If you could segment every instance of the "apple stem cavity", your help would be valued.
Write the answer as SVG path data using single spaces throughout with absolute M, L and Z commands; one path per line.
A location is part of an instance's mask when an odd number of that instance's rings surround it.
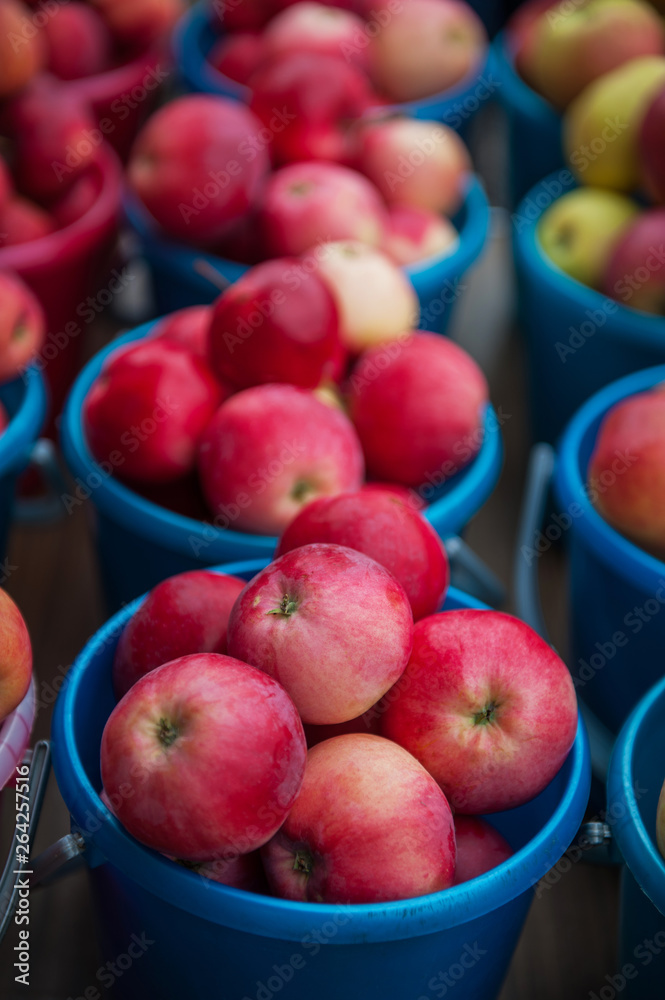
M 306 876 L 310 876 L 313 866 L 313 860 L 311 854 L 307 851 L 303 849 L 298 849 L 295 854 L 293 864 L 293 870 L 301 873 Z
M 158 725 L 158 738 L 165 748 L 170 747 L 175 741 L 179 735 L 178 728 L 165 718 L 160 718 Z
M 277 615 L 288 617 L 296 611 L 298 607 L 297 601 L 291 598 L 288 594 L 284 594 L 278 607 L 270 610 L 266 614 Z
M 475 725 L 487 725 L 494 722 L 495 713 L 499 706 L 495 702 L 491 702 L 478 712 L 474 713 L 473 719 Z

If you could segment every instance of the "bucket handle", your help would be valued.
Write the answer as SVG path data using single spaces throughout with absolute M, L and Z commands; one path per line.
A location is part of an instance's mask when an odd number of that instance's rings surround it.
M 451 581 L 454 586 L 470 594 L 491 607 L 501 607 L 505 602 L 506 594 L 503 584 L 493 571 L 478 557 L 462 538 L 458 536 L 450 536 L 443 541 L 450 564 Z
M 40 438 L 33 445 L 29 455 L 28 466 L 39 473 L 46 486 L 46 495 L 33 498 L 19 498 L 14 505 L 14 516 L 17 522 L 24 524 L 35 524 L 51 522 L 62 519 L 65 514 L 65 507 L 62 498 L 67 492 L 67 486 L 59 464 L 57 453 L 54 443 L 46 438 Z

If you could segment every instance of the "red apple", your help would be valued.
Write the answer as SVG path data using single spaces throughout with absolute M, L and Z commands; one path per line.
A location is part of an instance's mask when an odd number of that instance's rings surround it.
M 67 192 L 51 206 L 51 213 L 58 227 L 62 228 L 73 224 L 86 215 L 97 201 L 100 193 L 99 180 L 86 173 L 75 180 Z
M 511 857 L 513 852 L 506 840 L 486 821 L 478 817 L 457 815 L 454 822 L 457 851 L 456 866 L 454 884 L 457 885 L 475 878 L 496 867 Z
M 107 26 L 96 10 L 87 4 L 76 0 L 68 0 L 67 4 L 61 4 L 56 12 L 49 16 L 44 26 L 48 50 L 48 69 L 62 80 L 78 79 L 104 72 L 112 65 L 112 39 Z
M 264 125 L 265 140 L 274 162 L 280 164 L 303 160 L 320 160 L 347 163 L 353 158 L 355 151 L 355 131 L 352 124 L 374 103 L 368 80 L 360 70 L 336 57 L 303 52 L 276 56 L 259 68 L 250 81 L 253 92 L 250 107 Z
M 269 890 L 259 850 L 246 854 L 231 853 L 218 859 L 198 863 L 181 861 L 179 863 L 203 878 L 249 892 L 269 895 Z
M 441 608 L 449 580 L 448 560 L 442 542 L 430 524 L 419 514 L 388 493 L 361 492 L 316 500 L 303 509 L 285 530 L 276 551 L 278 556 L 304 545 L 315 543 L 334 543 L 362 552 L 389 570 L 402 585 L 409 600 L 415 621 Z
M 423 498 L 416 490 L 396 484 L 371 481 L 363 484 L 360 492 L 364 493 L 368 492 L 371 493 L 378 492 L 385 493 L 400 501 L 414 511 L 423 511 L 428 507 L 427 503 Z
M 209 306 L 193 306 L 178 310 L 161 320 L 153 329 L 153 337 L 178 345 L 203 359 L 207 360 L 209 355 L 208 346 L 208 340 L 212 311 Z
M 236 602 L 229 618 L 228 645 L 230 654 L 249 662 L 280 680 L 293 699 L 304 722 L 320 725 L 350 721 L 371 708 L 402 674 L 411 648 L 413 618 L 406 594 L 394 576 L 372 559 L 356 550 L 333 544 L 310 544 L 280 556 L 251 581 Z
M 646 188 L 653 199 L 661 204 L 665 203 L 665 87 L 651 100 L 641 125 L 639 137 L 639 155 L 641 163 L 641 171 Z
M 4 159 L 0 156 L 0 216 L 1 216 L 11 197 L 13 192 L 13 182 L 7 165 Z
M 434 256 L 450 255 L 455 252 L 459 245 L 458 233 L 453 225 L 447 218 L 425 210 L 397 205 L 390 209 L 389 227 L 384 247 L 386 253 L 399 265 L 406 266 L 426 260 Z
M 570 673 L 553 649 L 525 623 L 506 614 L 488 610 L 463 609 L 431 616 L 415 624 L 412 655 L 382 717 L 382 733 L 411 752 L 439 783 L 456 813 L 477 814 L 509 809 L 525 803 L 542 791 L 561 767 L 573 743 L 577 726 L 577 701 Z
M 137 139 L 132 151 L 128 168 L 129 183 L 155 219 L 169 233 L 185 241 L 210 245 L 223 237 L 228 226 L 241 218 L 252 205 L 269 167 L 267 149 L 255 140 L 260 124 L 246 107 L 232 100 L 212 95 L 191 95 L 174 100 L 151 117 Z
M 487 36 L 481 20 L 468 4 L 459 0 L 410 0 L 397 9 L 372 39 L 369 53 L 371 74 L 375 83 L 388 97 L 401 102 L 419 100 L 451 88 L 481 66 L 487 46 Z
M 416 488 L 428 483 L 430 488 L 437 488 L 468 464 L 480 449 L 484 432 L 483 419 L 488 400 L 488 385 L 478 365 L 464 350 L 447 338 L 430 333 L 417 332 L 403 342 L 393 356 L 387 356 L 385 349 L 378 347 L 364 352 L 351 374 L 349 386 L 349 412 L 361 440 L 368 470 L 372 476 Z
M 208 653 L 182 657 L 157 668 L 137 681 L 112 712 L 104 728 L 101 745 L 101 777 L 116 816 L 129 833 L 148 846 L 170 856 L 197 862 L 223 856 L 223 852 L 249 853 L 266 842 L 283 823 L 302 782 L 306 755 L 304 734 L 295 707 L 283 688 L 266 674 L 225 655 Z
M 113 666 L 113 685 L 117 697 L 121 698 L 140 677 L 166 662 L 193 653 L 227 653 L 226 634 L 230 610 L 246 582 L 236 577 L 196 569 L 168 578 L 154 588 L 126 625 L 116 648 Z
M 358 64 L 364 68 L 367 62 L 367 51 L 364 21 L 354 13 L 320 3 L 304 0 L 289 7 L 274 17 L 264 31 L 266 53 L 270 56 L 303 52 L 331 56 Z
M 131 47 L 142 50 L 168 35 L 180 17 L 185 13 L 186 7 L 184 0 L 91 0 L 92 4 L 97 8 L 117 40 Z
M 32 652 L 29 633 L 19 609 L 6 592 L 0 588 L 0 723 L 18 707 L 28 691 L 32 675 Z
M 242 32 L 222 37 L 213 47 L 208 54 L 207 59 L 212 66 L 227 77 L 243 85 L 248 85 L 251 78 L 264 58 L 265 52 L 263 37 L 255 32 Z
M 46 54 L 42 34 L 34 28 L 30 9 L 17 0 L 1 0 L 0 5 L 0 100 L 16 93 L 26 86 L 43 66 Z
M 250 31 L 259 32 L 264 26 L 274 12 L 270 0 L 212 0 L 209 4 L 209 14 L 212 26 L 218 29 L 235 33 Z
M 94 457 L 123 479 L 139 482 L 165 483 L 183 477 L 194 468 L 199 439 L 214 414 L 221 397 L 220 387 L 204 362 L 190 352 L 168 342 L 150 339 L 112 355 L 93 384 L 85 401 L 83 417 L 88 444 Z
M 236 530 L 270 535 L 280 533 L 304 505 L 317 498 L 360 488 L 364 472 L 361 448 L 354 429 L 344 413 L 321 402 L 309 391 L 287 385 L 262 385 L 245 390 L 231 397 L 218 410 L 201 439 L 199 469 L 203 490 L 212 511 L 226 527 L 232 526 Z
M 633 308 L 661 316 L 665 315 L 665 207 L 645 211 L 631 223 L 616 242 L 606 267 L 603 285 L 604 292 Z
M 50 214 L 29 199 L 15 195 L 8 201 L 0 215 L 0 247 L 17 245 L 40 239 L 54 231 L 55 227 L 54 221 Z
M 462 139 L 450 128 L 438 122 L 397 117 L 364 126 L 359 133 L 358 167 L 376 186 L 389 204 L 406 206 L 436 213 L 454 214 L 461 205 L 472 167 L 468 151 Z
M 30 289 L 13 273 L 5 271 L 0 273 L 0 383 L 14 378 L 28 366 L 43 344 L 46 330 L 46 322 L 40 303 Z
M 282 828 L 261 851 L 269 882 L 277 894 L 291 900 L 330 903 L 373 903 L 410 898 L 443 890 L 453 883 L 456 856 L 453 820 L 447 800 L 428 773 L 404 750 L 377 735 L 343 735 L 327 741 L 309 751 L 303 785 Z
M 324 380 L 338 378 L 345 358 L 340 336 L 338 314 L 334 299 L 324 282 L 315 274 L 299 273 L 299 260 L 291 258 L 280 258 L 260 264 L 249 271 L 223 293 L 214 306 L 210 328 L 210 345 L 211 363 L 218 376 L 238 388 L 247 388 L 258 384 L 283 382 L 314 389 Z

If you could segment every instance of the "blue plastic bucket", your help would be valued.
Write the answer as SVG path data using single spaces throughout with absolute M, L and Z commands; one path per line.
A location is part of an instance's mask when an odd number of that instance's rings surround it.
M 127 191 L 124 201 L 125 216 L 137 237 L 140 250 L 150 269 L 156 314 L 164 314 L 188 306 L 213 302 L 220 290 L 196 269 L 200 261 L 221 274 L 228 282 L 233 283 L 248 269 L 247 265 L 217 257 L 176 242 L 164 235 L 138 200 Z M 408 266 L 404 270 L 416 290 L 421 306 L 421 328 L 444 333 L 450 320 L 454 305 L 465 289 L 461 279 L 482 252 L 489 230 L 489 207 L 486 195 L 479 181 L 473 177 L 462 207 L 453 220 L 459 232 L 459 244 L 455 253 L 431 258 L 424 262 Z
M 110 609 L 115 609 L 150 589 L 161 580 L 177 573 L 239 559 L 272 557 L 278 538 L 220 529 L 173 512 L 144 498 L 111 476 L 103 474 L 89 451 L 84 435 L 81 418 L 85 397 L 107 358 L 118 346 L 138 340 L 148 335 L 154 323 L 141 326 L 113 342 L 93 358 L 80 374 L 72 389 L 63 414 L 61 429 L 61 441 L 65 459 L 81 496 L 88 494 L 96 515 L 96 540 L 105 591 Z M 499 476 L 503 454 L 500 426 L 494 410 L 489 406 L 485 419 L 485 435 L 480 451 L 471 463 L 439 488 L 431 487 L 432 493 L 425 515 L 442 538 L 459 533 L 490 495 Z
M 211 27 L 206 0 L 202 0 L 184 14 L 173 33 L 172 42 L 174 61 L 182 83 L 189 92 L 218 94 L 241 101 L 248 102 L 250 95 L 249 89 L 216 70 L 207 60 L 207 55 L 221 35 Z M 479 109 L 493 94 L 496 88 L 493 78 L 493 59 L 490 47 L 485 63 L 479 68 L 473 71 L 453 88 L 422 100 L 397 104 L 380 108 L 381 113 L 398 113 L 420 119 L 442 121 L 458 131 L 463 132 L 471 119 Z M 495 5 L 495 0 L 478 0 L 487 9 Z
M 593 393 L 623 375 L 665 362 L 665 319 L 630 308 L 573 279 L 553 264 L 540 247 L 536 230 L 541 215 L 562 193 L 576 187 L 571 172 L 564 170 L 547 178 L 531 190 L 513 215 L 513 245 L 518 288 L 519 325 L 525 338 L 531 414 L 534 440 L 554 442 L 570 418 Z
M 47 401 L 46 389 L 40 373 L 34 368 L 29 368 L 24 379 L 18 378 L 0 385 L 0 400 L 10 416 L 10 423 L 0 437 L 0 559 L 4 560 L 15 501 L 17 480 L 29 463 L 32 450 L 45 420 Z
M 646 390 L 665 380 L 664 365 L 620 379 L 593 396 L 571 421 L 560 443 L 554 479 L 558 515 L 567 515 L 571 521 L 566 536 L 570 559 L 569 611 L 571 656 L 569 662 L 579 695 L 608 729 L 616 734 L 631 710 L 650 687 L 665 674 L 665 564 L 626 539 L 601 517 L 586 496 L 587 469 L 601 421 L 607 412 L 622 399 Z
M 496 36 L 492 44 L 493 67 L 498 80 L 497 96 L 506 113 L 508 128 L 509 158 L 509 192 L 512 205 L 516 205 L 537 182 L 552 172 L 563 168 L 564 164 L 560 115 L 549 103 L 524 82 L 515 69 L 506 30 Z
M 665 973 L 665 862 L 658 851 L 655 839 L 655 822 L 658 798 L 665 774 L 665 677 L 641 700 L 622 729 L 611 758 L 607 786 L 608 818 L 625 863 L 622 875 L 621 898 L 619 975 L 625 980 L 625 991 L 621 995 L 633 1000 L 662 996 Z M 627 964 L 633 967 L 634 973 L 625 974 Z
M 150 943 L 122 977 L 122 1000 L 144 1000 L 148 996 L 168 1000 L 264 1000 L 282 991 L 292 1000 L 338 1000 L 342 993 L 350 1000 L 376 996 L 384 1000 L 424 999 L 439 995 L 446 975 L 462 982 L 464 1000 L 488 1000 L 497 996 L 530 904 L 533 885 L 557 862 L 576 834 L 586 806 L 590 782 L 589 748 L 581 722 L 571 754 L 549 786 L 530 804 L 493 816 L 491 820 L 517 851 L 510 860 L 477 879 L 446 891 L 412 900 L 376 905 L 335 906 L 297 903 L 251 894 L 207 881 L 146 849 L 125 832 L 100 801 L 100 743 L 103 726 L 114 705 L 110 669 L 119 633 L 137 605 L 137 601 L 114 616 L 87 645 L 72 668 L 57 701 L 53 722 L 53 759 L 58 784 L 74 826 L 84 835 L 104 957 L 113 960 L 126 952 L 133 934 L 143 934 Z M 484 607 L 463 593 L 451 589 L 444 608 Z M 250 579 L 265 563 L 257 562 L 223 566 L 224 571 Z

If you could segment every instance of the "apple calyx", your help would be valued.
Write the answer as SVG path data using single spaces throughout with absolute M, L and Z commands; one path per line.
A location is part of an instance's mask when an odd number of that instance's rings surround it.
M 308 877 L 311 874 L 313 866 L 313 859 L 310 852 L 303 848 L 298 848 L 295 853 L 293 864 L 293 870 L 298 872 Z
M 495 720 L 496 711 L 498 710 L 499 706 L 496 702 L 492 701 L 482 709 L 473 715 L 473 720 L 475 725 L 485 725 L 492 724 Z
M 308 495 L 312 492 L 312 487 L 307 481 L 300 479 L 295 482 L 291 491 L 291 498 L 298 502 L 303 502 Z
M 158 739 L 166 749 L 171 746 L 179 736 L 179 730 L 175 725 L 163 716 L 159 721 L 158 726 Z
M 286 594 L 284 594 L 280 603 L 279 606 L 268 611 L 267 614 L 274 615 L 280 615 L 288 617 L 296 611 L 298 607 L 298 601 Z

